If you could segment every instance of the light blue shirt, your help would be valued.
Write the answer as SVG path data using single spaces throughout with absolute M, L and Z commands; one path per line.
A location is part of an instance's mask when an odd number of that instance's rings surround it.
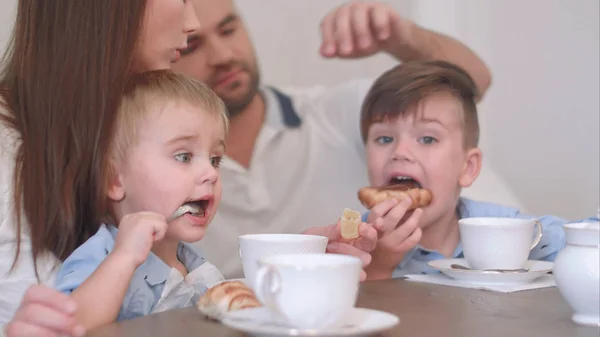
M 171 268 L 151 251 L 146 260 L 136 269 L 131 280 L 116 321 L 126 320 L 150 314 L 160 298 Z M 118 229 L 113 226 L 102 225 L 98 232 L 77 249 L 65 260 L 58 273 L 55 288 L 68 295 L 77 288 L 90 276 L 113 249 Z M 205 262 L 200 251 L 192 245 L 180 243 L 177 254 L 179 260 L 184 264 L 188 271 L 194 270 Z
M 554 216 L 544 216 L 539 218 L 529 215 L 521 214 L 519 210 L 515 208 L 491 203 L 476 201 L 461 197 L 457 208 L 460 219 L 475 217 L 499 217 L 529 219 L 537 219 L 542 225 L 543 231 L 543 235 L 538 245 L 530 252 L 529 259 L 536 260 L 554 261 L 559 250 L 563 248 L 565 244 L 565 234 L 562 226 L 570 222 Z M 439 273 L 439 271 L 428 266 L 427 263 L 433 260 L 445 259 L 447 257 L 436 251 L 428 250 L 419 245 L 405 254 L 404 258 L 391 275 L 394 278 L 402 277 L 409 274 L 422 274 Z M 463 252 L 461 243 L 459 242 L 452 255 L 455 258 L 463 258 Z M 578 222 L 591 220 L 598 221 L 598 218 L 589 218 Z M 363 215 L 363 221 L 367 220 L 368 212 Z

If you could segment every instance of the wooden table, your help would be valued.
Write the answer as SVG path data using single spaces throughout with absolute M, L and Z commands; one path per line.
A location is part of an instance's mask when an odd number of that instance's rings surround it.
M 422 336 L 467 337 L 471 336 L 496 337 L 540 336 L 547 337 L 596 337 L 600 336 L 600 328 L 579 326 L 571 322 L 570 317 L 572 311 L 555 288 L 525 291 L 508 294 L 411 282 L 403 280 L 388 280 L 367 282 L 361 285 L 357 306 L 381 310 L 396 314 L 401 320 L 400 324 L 393 329 L 381 335 L 388 337 L 418 337 Z M 107 326 L 89 333 L 87 337 L 197 337 L 201 336 L 220 337 L 241 337 L 247 335 L 227 328 L 218 323 L 205 320 L 195 308 L 185 308 L 166 312 Z

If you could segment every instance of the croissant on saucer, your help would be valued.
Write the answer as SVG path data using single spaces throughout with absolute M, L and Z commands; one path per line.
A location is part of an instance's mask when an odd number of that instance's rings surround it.
M 429 190 L 418 187 L 402 184 L 380 187 L 364 187 L 359 190 L 358 197 L 361 202 L 366 208 L 370 209 L 375 205 L 387 199 L 394 198 L 401 199 L 407 196 L 411 198 L 412 202 L 408 210 L 413 210 L 417 208 L 428 206 L 431 202 L 433 197 L 431 192 Z
M 244 283 L 240 281 L 225 281 L 208 289 L 204 295 L 197 301 L 197 309 L 210 318 L 214 319 L 218 319 L 228 312 L 242 309 L 258 307 L 262 306 L 251 289 Z

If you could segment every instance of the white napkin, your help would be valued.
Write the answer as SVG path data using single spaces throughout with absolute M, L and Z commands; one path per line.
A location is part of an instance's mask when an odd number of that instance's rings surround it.
M 184 278 L 180 272 L 176 268 L 172 268 L 164 287 L 160 298 L 151 313 L 161 312 L 172 309 L 190 306 L 195 300 L 195 298 L 204 293 L 207 289 L 225 280 L 216 267 L 208 262 L 204 263 L 192 271 Z
M 529 283 L 519 284 L 484 284 L 470 283 L 453 279 L 442 274 L 413 274 L 405 276 L 408 281 L 428 283 L 451 286 L 466 288 L 486 290 L 496 292 L 509 293 L 527 290 L 538 289 L 556 286 L 554 276 L 552 275 L 545 275 L 540 277 Z

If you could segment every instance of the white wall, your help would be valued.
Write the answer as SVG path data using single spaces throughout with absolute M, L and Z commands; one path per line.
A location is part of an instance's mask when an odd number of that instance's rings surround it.
M 599 127 L 600 123 L 599 88 L 599 44 L 600 36 L 598 0 L 579 0 L 575 1 L 547 0 L 455 0 L 456 31 L 458 36 L 481 53 L 492 69 L 494 77 L 493 87 L 481 108 L 483 121 L 486 152 L 490 163 L 502 178 L 508 181 L 527 208 L 537 213 L 553 213 L 572 218 L 595 215 L 599 200 Z M 437 0 L 424 0 L 431 3 Z
M 481 178 L 466 194 L 470 196 L 521 206 L 526 210 L 538 214 L 549 213 L 571 218 L 594 215 L 599 201 L 599 115 L 599 0 L 387 0 L 400 12 L 425 26 L 461 39 L 482 56 L 493 72 L 493 85 L 481 105 L 482 145 L 485 155 L 485 169 Z M 391 58 L 381 55 L 360 61 L 334 61 L 321 59 L 318 54 L 319 41 L 318 26 L 321 17 L 330 9 L 346 1 L 340 0 L 238 0 L 256 44 L 264 80 L 272 84 L 289 85 L 331 84 L 358 76 L 376 76 L 394 64 Z M 0 49 L 10 33 L 11 15 L 17 0 L 0 0 Z
M 350 60 L 325 60 L 320 57 L 318 50 L 320 46 L 319 24 L 325 13 L 348 1 L 342 0 L 236 0 L 237 5 L 245 19 L 253 38 L 260 62 L 263 79 L 271 84 L 288 85 L 300 85 L 331 84 L 358 77 L 369 77 L 376 76 L 395 64 L 392 58 L 384 54 L 379 55 L 357 62 Z M 410 11 L 412 4 L 410 0 L 397 0 L 391 3 L 397 9 L 402 12 Z
M 3 51 L 6 44 L 10 35 L 12 27 L 14 20 L 14 15 L 16 8 L 17 0 L 0 0 L 0 56 Z

